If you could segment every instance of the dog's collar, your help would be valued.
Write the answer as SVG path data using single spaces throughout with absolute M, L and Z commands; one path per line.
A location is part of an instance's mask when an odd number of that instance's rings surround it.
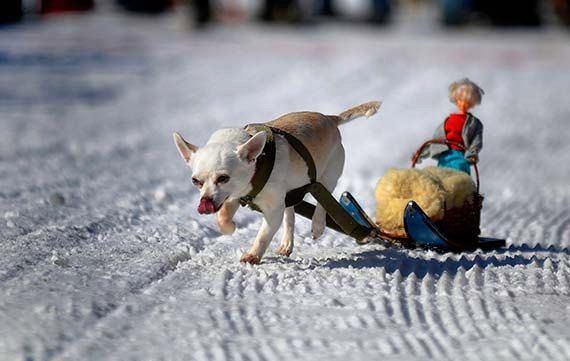
M 272 128 L 263 124 L 250 124 L 245 127 L 245 130 L 259 132 L 264 131 L 268 135 L 262 153 L 256 158 L 255 170 L 254 174 L 250 182 L 253 189 L 245 196 L 239 199 L 242 206 L 246 206 L 246 205 L 255 210 L 260 211 L 259 207 L 254 202 L 254 200 L 258 194 L 262 191 L 270 177 L 275 163 L 276 150 L 275 141 Z

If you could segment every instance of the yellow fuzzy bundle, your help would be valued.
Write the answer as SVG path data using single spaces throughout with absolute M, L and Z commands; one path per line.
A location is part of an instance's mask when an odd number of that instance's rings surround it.
M 463 207 L 465 202 L 472 204 L 474 199 L 474 194 L 476 191 L 476 186 L 471 176 L 461 171 L 457 171 L 449 168 L 433 167 L 427 167 L 422 170 L 427 172 L 439 180 L 444 190 L 445 198 L 445 208 L 446 210 Z
M 375 195 L 377 204 L 376 223 L 386 232 L 398 236 L 406 237 L 403 222 L 403 215 L 405 207 L 410 200 L 414 200 L 434 222 L 444 218 L 445 210 L 462 207 L 465 202 L 472 203 L 475 190 L 475 185 L 470 176 L 463 172 L 445 168 L 433 167 L 427 167 L 423 169 L 389 169 L 377 184 Z

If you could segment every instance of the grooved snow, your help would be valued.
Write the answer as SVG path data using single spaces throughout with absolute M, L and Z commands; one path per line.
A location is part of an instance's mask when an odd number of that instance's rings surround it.
M 176 18 L 142 19 L 97 15 L 58 18 L 1 30 L 0 45 L 0 360 L 376 360 L 570 360 L 570 211 L 569 122 L 570 46 L 567 34 L 548 28 L 537 33 L 515 31 L 503 33 L 475 30 L 449 34 L 434 28 L 426 35 L 401 30 L 327 25 L 297 29 L 246 26 L 215 29 L 205 33 L 186 33 Z M 370 214 L 374 214 L 373 186 L 389 167 L 407 167 L 410 155 L 452 108 L 446 97 L 448 83 L 467 75 L 486 89 L 483 105 L 473 110 L 485 124 L 485 144 L 481 156 L 482 190 L 485 196 L 482 224 L 483 234 L 508 238 L 507 250 L 454 254 L 384 248 L 380 245 L 357 246 L 353 240 L 329 230 L 318 242 L 311 239 L 309 222 L 298 218 L 295 249 L 290 259 L 275 256 L 276 239 L 260 266 L 239 265 L 239 255 L 249 247 L 261 221 L 251 210 L 238 211 L 238 230 L 234 236 L 220 236 L 213 217 L 197 215 L 198 192 L 191 187 L 190 176 L 170 139 L 174 129 L 199 145 L 219 127 L 266 121 L 290 111 L 307 110 L 335 113 L 366 100 L 381 99 L 384 105 L 376 116 L 341 127 L 348 160 L 335 195 L 349 189 Z

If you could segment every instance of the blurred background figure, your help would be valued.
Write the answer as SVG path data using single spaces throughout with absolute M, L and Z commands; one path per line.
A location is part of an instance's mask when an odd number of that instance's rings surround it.
M 490 21 L 493 25 L 506 26 L 537 26 L 541 24 L 541 17 L 539 13 L 539 0 L 504 0 L 498 1 L 494 0 L 477 0 L 476 3 L 479 7 L 479 11 L 487 15 Z
M 191 15 L 198 27 L 202 27 L 211 22 L 218 21 L 224 23 L 238 23 L 253 20 L 260 16 L 262 7 L 263 0 L 187 0 L 186 4 Z
M 94 8 L 94 0 L 40 0 L 40 12 L 43 14 L 50 14 L 72 12 L 86 11 L 90 10 Z
M 172 8 L 174 5 L 174 0 L 117 0 L 117 3 L 125 9 L 129 11 L 136 12 L 140 13 L 153 14 L 161 13 L 167 10 Z
M 314 11 L 316 7 L 315 1 L 311 0 L 264 0 L 264 7 L 260 18 L 265 21 L 290 22 L 306 22 L 314 15 Z
M 553 0 L 555 10 L 560 18 L 566 25 L 570 25 L 570 0 Z
M 393 1 L 389 0 L 334 0 L 334 3 L 332 3 L 333 13 L 341 19 L 356 21 L 366 21 L 378 24 L 383 24 L 387 22 L 390 16 Z
M 212 13 L 213 15 L 211 0 L 188 0 L 188 7 L 193 14 L 193 17 L 197 26 L 202 26 L 208 23 L 212 20 Z
M 0 24 L 7 24 L 17 22 L 21 20 L 23 16 L 22 4 L 22 0 L 0 0 Z
M 539 0 L 502 0 L 498 1 L 488 0 L 440 0 L 443 23 L 447 25 L 457 25 L 465 23 L 475 15 L 478 15 L 489 20 L 493 25 L 504 26 L 535 26 L 540 25 L 541 19 L 539 12 Z
M 365 21 L 380 24 L 386 23 L 389 19 L 394 1 L 388 0 L 321 0 L 320 7 L 317 12 L 317 15 L 326 16 L 335 16 L 341 19 Z

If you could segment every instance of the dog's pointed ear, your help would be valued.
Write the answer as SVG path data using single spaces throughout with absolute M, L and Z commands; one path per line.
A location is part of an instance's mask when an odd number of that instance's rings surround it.
M 245 143 L 239 146 L 238 147 L 236 153 L 240 159 L 249 162 L 254 162 L 257 158 L 262 152 L 264 148 L 267 138 L 267 134 L 263 131 L 257 133 L 250 139 Z
M 179 133 L 175 132 L 174 131 L 173 136 L 174 142 L 182 158 L 188 163 L 190 160 L 192 156 L 198 149 L 198 147 L 187 142 Z

